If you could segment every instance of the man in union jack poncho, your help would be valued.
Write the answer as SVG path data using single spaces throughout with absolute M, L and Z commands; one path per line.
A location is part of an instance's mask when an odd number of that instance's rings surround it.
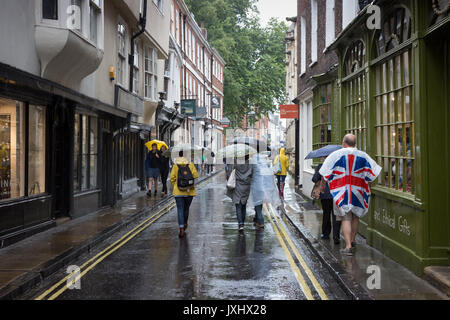
M 358 231 L 359 223 L 359 218 L 363 217 L 368 211 L 370 200 L 370 192 L 369 183 L 373 182 L 379 175 L 381 168 L 376 162 L 365 153 L 356 148 L 356 136 L 349 134 L 344 137 L 343 144 L 343 149 L 337 151 L 329 155 L 322 166 L 319 172 L 329 184 L 330 191 L 333 197 L 334 203 L 337 208 L 336 213 L 338 220 L 342 220 L 342 229 L 346 245 L 345 249 L 340 250 L 343 255 L 353 255 L 355 246 L 355 238 Z

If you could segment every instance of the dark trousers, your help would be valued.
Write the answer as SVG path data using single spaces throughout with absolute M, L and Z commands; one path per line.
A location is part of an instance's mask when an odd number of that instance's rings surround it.
M 165 193 L 168 191 L 167 188 L 167 181 L 169 173 L 169 170 L 161 170 L 161 178 L 163 187 L 162 192 Z
M 188 221 L 189 216 L 189 212 L 190 206 L 193 200 L 193 199 L 192 195 L 188 197 L 175 197 L 177 207 L 178 215 L 179 228 L 184 228 Z
M 336 220 L 336 217 L 333 212 L 333 200 L 331 199 L 321 199 L 321 200 L 323 211 L 322 231 L 322 235 L 327 236 L 329 236 L 331 232 L 332 225 L 331 224 L 331 218 L 333 222 L 333 239 L 337 240 L 340 239 L 340 234 L 341 222 Z
M 246 204 L 239 203 L 239 204 L 234 205 L 236 206 L 236 210 L 237 218 L 239 225 L 244 225 L 246 216 Z

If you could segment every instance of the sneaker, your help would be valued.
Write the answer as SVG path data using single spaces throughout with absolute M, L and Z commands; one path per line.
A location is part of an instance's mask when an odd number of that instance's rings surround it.
M 353 256 L 354 254 L 353 250 L 351 248 L 349 249 L 343 248 L 345 249 L 340 249 L 340 250 L 341 255 L 349 256 Z
M 185 235 L 185 233 L 184 228 L 180 228 L 179 235 L 178 236 L 179 238 L 183 238 Z
M 147 196 L 150 197 L 152 196 L 151 190 L 150 189 L 147 193 Z
M 356 242 L 352 242 L 351 245 L 352 248 L 356 248 Z
M 339 245 L 340 243 L 340 239 L 334 239 L 334 243 L 335 245 Z
M 239 229 L 238 230 L 239 232 L 243 232 L 244 230 L 244 225 L 239 225 Z
M 329 236 L 325 235 L 322 234 L 321 237 L 321 239 L 325 240 L 329 240 L 331 238 Z
M 155 191 L 154 193 L 155 197 L 157 195 L 157 191 Z

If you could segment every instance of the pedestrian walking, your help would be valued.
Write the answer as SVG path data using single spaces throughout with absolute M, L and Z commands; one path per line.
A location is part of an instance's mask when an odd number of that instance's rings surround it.
M 342 229 L 346 245 L 344 249 L 341 249 L 341 254 L 350 256 L 354 254 L 356 245 L 355 240 L 359 225 L 359 219 L 367 214 L 370 202 L 370 192 L 369 183 L 373 182 L 378 176 L 382 169 L 370 156 L 356 148 L 356 137 L 352 134 L 347 134 L 343 140 L 343 149 L 334 152 L 328 156 L 319 172 L 328 183 L 334 201 L 338 207 L 338 220 L 342 220 Z
M 279 194 L 281 198 L 284 198 L 284 187 L 288 169 L 289 169 L 289 159 L 287 155 L 286 157 L 286 149 L 281 147 L 279 155 L 275 158 L 273 165 L 281 169 L 277 172 L 276 172 L 278 191 L 279 189 Z
M 170 171 L 170 158 L 163 155 L 161 155 L 160 162 L 160 170 L 162 185 L 163 186 L 162 191 L 166 196 L 168 195 L 167 182 Z M 162 146 L 161 149 L 161 153 L 163 154 L 168 149 L 164 146 Z
M 270 165 L 267 160 L 267 156 L 259 153 L 253 156 L 252 161 L 253 170 L 251 186 L 251 197 L 255 211 L 255 215 L 254 224 L 257 229 L 264 229 L 264 218 L 262 212 L 264 203 L 268 204 L 269 203 L 273 204 L 277 207 L 281 202 L 277 188 L 276 188 L 272 172 L 271 173 Z
M 333 228 L 333 239 L 335 244 L 340 244 L 340 235 L 341 221 L 337 221 L 337 217 L 334 213 L 333 198 L 328 185 L 327 181 L 322 181 L 323 178 L 319 171 L 323 165 L 321 163 L 316 169 L 315 173 L 311 181 L 320 186 L 319 182 L 323 183 L 324 187 L 322 192 L 320 192 L 320 199 L 322 206 L 323 213 L 322 226 L 322 230 L 321 239 L 328 240 L 330 236 L 331 230 Z M 331 219 L 333 223 L 331 225 Z
M 236 209 L 236 213 L 239 226 L 239 232 L 242 233 L 244 229 L 245 220 L 246 216 L 246 208 L 250 193 L 251 185 L 252 181 L 253 167 L 249 162 L 249 156 L 245 156 L 245 164 L 237 164 L 234 166 L 235 174 L 235 187 L 232 194 L 232 201 L 235 205 Z
M 145 162 L 146 172 L 147 177 L 148 181 L 148 190 L 147 194 L 150 198 L 152 194 L 152 187 L 154 182 L 154 195 L 157 196 L 158 179 L 160 175 L 160 161 L 162 156 L 161 151 L 158 150 L 158 146 L 155 142 L 152 146 L 152 149 L 147 154 Z
M 188 161 L 184 156 L 183 151 L 179 151 L 179 156 L 175 161 L 170 174 L 170 180 L 173 187 L 173 194 L 175 198 L 178 212 L 179 234 L 180 239 L 184 237 L 188 226 L 189 210 L 193 200 L 196 195 L 195 181 L 199 176 L 197 171 L 193 163 Z

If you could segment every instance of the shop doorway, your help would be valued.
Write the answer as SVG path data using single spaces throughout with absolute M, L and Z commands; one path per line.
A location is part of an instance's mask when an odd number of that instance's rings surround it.
M 113 166 L 113 136 L 110 130 L 110 120 L 102 120 L 102 133 L 101 156 L 101 170 L 102 170 L 101 174 L 102 206 L 112 206 L 114 202 L 113 185 L 114 187 Z

